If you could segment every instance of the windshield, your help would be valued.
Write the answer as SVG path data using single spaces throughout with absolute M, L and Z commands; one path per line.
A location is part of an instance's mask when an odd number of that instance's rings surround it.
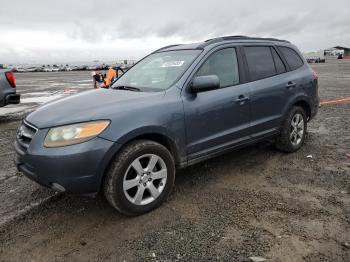
M 134 87 L 144 91 L 150 90 L 153 91 L 168 89 L 185 71 L 198 55 L 202 51 L 198 50 L 180 50 L 178 51 L 172 51 L 156 53 L 152 54 L 145 58 L 129 70 L 119 79 L 113 84 L 112 88 L 125 87 Z

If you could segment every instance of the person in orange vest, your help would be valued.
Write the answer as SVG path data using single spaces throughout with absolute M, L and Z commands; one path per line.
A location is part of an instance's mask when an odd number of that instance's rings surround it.
M 104 84 L 100 87 L 107 88 L 108 88 L 111 83 L 118 77 L 118 73 L 117 70 L 113 69 L 113 67 L 109 67 L 109 68 L 106 74 L 106 79 L 105 77 Z

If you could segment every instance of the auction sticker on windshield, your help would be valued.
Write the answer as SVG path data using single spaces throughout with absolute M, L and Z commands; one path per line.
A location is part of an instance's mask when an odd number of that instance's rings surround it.
M 181 67 L 183 65 L 185 61 L 167 61 L 169 62 L 164 62 L 161 67 Z

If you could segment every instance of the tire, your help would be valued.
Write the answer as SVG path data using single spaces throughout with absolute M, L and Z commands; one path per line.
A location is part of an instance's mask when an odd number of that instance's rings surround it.
M 276 145 L 278 149 L 284 152 L 289 153 L 299 150 L 302 146 L 305 140 L 307 129 L 307 118 L 305 110 L 301 107 L 295 105 L 288 113 L 283 123 L 281 131 L 280 136 L 277 141 Z M 298 114 L 301 120 L 302 117 L 302 122 L 299 121 L 298 128 L 294 127 L 296 122 Z M 303 132 L 301 133 L 301 128 Z
M 148 140 L 137 140 L 132 142 L 125 147 L 121 151 L 112 162 L 104 180 L 103 187 L 104 194 L 108 202 L 117 210 L 123 214 L 129 216 L 134 216 L 146 213 L 160 206 L 166 200 L 172 189 L 175 178 L 175 166 L 173 157 L 169 151 L 165 147 L 158 143 Z

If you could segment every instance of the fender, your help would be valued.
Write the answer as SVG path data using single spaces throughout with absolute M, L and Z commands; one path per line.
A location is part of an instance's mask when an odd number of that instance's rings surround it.
M 177 136 L 170 131 L 170 130 L 165 127 L 161 126 L 156 126 L 147 126 L 138 128 L 131 131 L 125 134 L 119 138 L 116 142 L 119 144 L 125 144 L 135 139 L 140 138 L 151 139 L 152 141 L 152 136 L 156 138 L 162 137 L 166 139 L 169 145 L 174 156 L 176 162 L 179 166 L 183 166 L 187 161 L 187 155 L 186 150 L 185 137 Z
M 168 129 L 162 126 L 144 126 L 131 130 L 130 132 L 126 133 L 119 137 L 116 143 L 123 144 L 127 143 L 127 142 L 132 140 L 140 136 L 147 134 L 158 134 L 169 138 L 173 140 L 174 140 L 174 137 L 171 137 L 169 133 Z

